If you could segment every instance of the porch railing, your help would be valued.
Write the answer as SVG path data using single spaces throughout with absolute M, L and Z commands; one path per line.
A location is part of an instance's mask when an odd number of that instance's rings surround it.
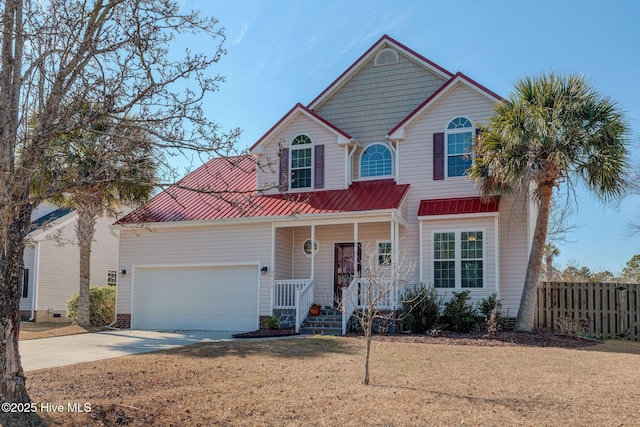
M 299 290 L 306 286 L 310 280 L 308 279 L 291 279 L 287 280 L 274 280 L 273 299 L 274 297 L 273 306 L 274 309 L 296 309 L 296 290 Z
M 313 301 L 314 289 L 313 279 L 310 279 L 306 285 L 301 289 L 295 289 L 295 299 L 296 317 L 295 332 L 298 333 L 301 325 L 307 317 L 309 313 L 309 308 Z
M 360 279 L 354 278 L 351 282 L 348 287 L 342 289 L 342 335 L 345 335 L 347 332 L 347 328 L 349 320 L 354 312 L 358 304 L 358 298 L 360 283 Z
M 397 286 L 382 284 L 371 284 L 368 280 L 359 278 L 354 278 L 348 287 L 344 288 L 342 292 L 342 334 L 346 334 L 349 320 L 357 308 L 358 309 L 369 306 L 370 301 L 374 303 L 375 310 L 394 310 L 398 307 L 398 303 L 400 299 L 398 296 L 399 290 Z

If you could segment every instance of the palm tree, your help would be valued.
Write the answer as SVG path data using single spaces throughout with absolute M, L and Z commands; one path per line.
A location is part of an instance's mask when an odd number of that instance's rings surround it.
M 559 255 L 559 249 L 554 245 L 550 243 L 546 243 L 544 247 L 544 255 L 546 271 L 545 278 L 548 282 L 549 281 L 553 280 L 553 259 Z
M 514 92 L 507 100 L 496 105 L 494 113 L 474 148 L 476 159 L 469 171 L 469 176 L 480 184 L 483 194 L 506 194 L 527 188 L 533 183 L 533 194 L 539 202 L 536 223 L 516 325 L 517 330 L 532 330 L 536 289 L 539 280 L 553 192 L 561 183 L 572 189 L 576 179 L 583 181 L 586 187 L 603 200 L 619 196 L 624 192 L 628 152 L 627 147 L 628 129 L 619 106 L 607 97 L 601 95 L 581 76 L 564 76 L 551 73 L 532 78 L 527 76 L 516 83 Z
M 80 128 L 60 138 L 52 144 L 52 148 L 46 157 L 47 163 L 43 176 L 32 184 L 37 194 L 39 188 L 46 188 L 46 183 L 57 182 L 66 187 L 66 191 L 52 200 L 59 205 L 74 208 L 78 214 L 78 218 L 75 230 L 78 241 L 80 257 L 79 298 L 77 324 L 83 326 L 90 326 L 90 262 L 91 248 L 97 219 L 105 210 L 112 212 L 120 206 L 141 203 L 151 197 L 156 181 L 157 164 L 154 159 L 151 141 L 149 135 L 137 129 L 127 128 L 113 125 L 106 119 L 88 128 Z M 90 113 L 91 105 L 79 112 L 80 116 Z

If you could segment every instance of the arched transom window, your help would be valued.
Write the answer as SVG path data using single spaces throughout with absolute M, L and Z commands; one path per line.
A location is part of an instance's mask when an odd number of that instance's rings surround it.
M 291 188 L 310 188 L 312 184 L 312 140 L 306 135 L 302 134 L 295 137 L 291 143 Z
M 449 122 L 446 131 L 447 174 L 448 177 L 452 177 L 465 176 L 467 169 L 472 165 L 471 150 L 474 129 L 470 120 L 464 117 L 457 117 Z
M 376 143 L 368 146 L 362 154 L 360 165 L 360 177 L 367 177 L 388 176 L 392 175 L 392 155 L 390 150 L 385 144 Z

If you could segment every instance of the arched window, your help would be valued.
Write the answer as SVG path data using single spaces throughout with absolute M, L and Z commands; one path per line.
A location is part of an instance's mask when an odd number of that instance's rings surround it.
M 390 149 L 385 144 L 376 143 L 368 146 L 362 154 L 360 164 L 360 177 L 367 177 L 388 176 L 392 175 L 392 157 Z
M 291 188 L 310 188 L 312 184 L 312 140 L 306 135 L 302 134 L 295 137 L 291 143 L 291 164 L 290 168 L 291 174 Z
M 465 176 L 467 169 L 472 165 L 471 149 L 473 138 L 473 133 L 474 129 L 470 120 L 464 117 L 457 117 L 449 122 L 446 132 L 447 177 L 452 177 Z

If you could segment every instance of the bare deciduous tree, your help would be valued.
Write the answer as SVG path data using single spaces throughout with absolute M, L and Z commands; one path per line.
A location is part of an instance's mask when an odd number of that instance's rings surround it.
M 378 255 L 374 247 L 364 247 L 363 272 L 357 287 L 350 287 L 342 294 L 341 309 L 350 311 L 354 307 L 353 315 L 364 332 L 365 346 L 364 376 L 363 384 L 368 385 L 370 381 L 370 360 L 372 336 L 376 327 L 385 328 L 394 322 L 400 321 L 398 312 L 401 296 L 412 279 L 415 268 L 415 262 L 408 261 L 405 257 L 401 257 L 394 263 L 390 254 Z
M 30 194 L 30 184 L 47 166 L 47 154 L 52 143 L 61 136 L 108 118 L 117 128 L 143 131 L 151 136 L 154 148 L 176 155 L 186 150 L 227 156 L 232 151 L 239 129 L 224 132 L 205 116 L 201 103 L 208 94 L 215 91 L 223 79 L 208 70 L 225 53 L 221 45 L 225 35 L 217 21 L 194 12 L 182 13 L 178 0 L 96 0 L 91 2 L 71 0 L 0 0 L 0 62 L 0 237 L 1 272 L 0 277 L 0 399 L 4 402 L 29 402 L 18 349 L 19 318 L 18 313 L 23 266 L 24 237 L 29 227 L 31 210 L 42 200 L 68 191 L 68 181 L 51 182 L 36 198 Z M 195 36 L 208 53 L 193 52 L 190 47 L 178 53 L 174 47 L 178 38 Z M 80 117 L 69 107 L 79 100 L 99 105 L 92 113 Z M 173 178 L 168 163 L 163 162 L 163 176 L 168 184 Z M 91 185 L 96 175 L 90 175 L 73 184 Z

